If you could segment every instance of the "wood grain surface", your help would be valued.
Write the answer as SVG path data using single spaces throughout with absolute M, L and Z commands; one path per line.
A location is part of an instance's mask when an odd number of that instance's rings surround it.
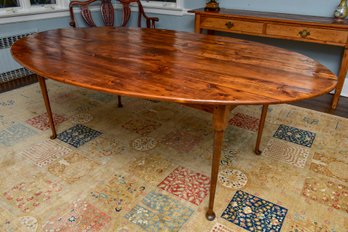
M 271 46 L 253 42 L 223 37 L 155 29 L 138 29 L 103 27 L 97 28 L 69 29 L 61 29 L 43 32 L 29 36 L 16 42 L 11 49 L 12 54 L 17 61 L 28 69 L 44 77 L 58 81 L 82 87 L 115 94 L 143 98 L 194 104 L 232 105 L 247 104 L 269 104 L 289 102 L 310 98 L 326 93 L 333 89 L 336 84 L 336 76 L 324 66 L 312 59 L 300 54 Z

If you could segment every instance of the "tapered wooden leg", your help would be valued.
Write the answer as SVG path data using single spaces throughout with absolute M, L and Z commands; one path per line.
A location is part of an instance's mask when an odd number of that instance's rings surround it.
M 121 96 L 118 96 L 118 107 L 121 108 L 123 107 L 121 100 Z
M 51 139 L 55 139 L 57 136 L 55 127 L 52 114 L 51 108 L 48 96 L 47 89 L 46 85 L 45 80 L 44 78 L 38 75 L 37 76 L 38 80 L 40 84 L 42 95 L 44 100 L 47 113 L 50 125 L 52 132 Z
M 259 155 L 261 154 L 260 147 L 261 140 L 265 123 L 265 120 L 267 115 L 268 109 L 268 105 L 263 105 L 262 110 L 262 111 L 259 123 L 257 139 L 255 148 L 255 152 L 258 156 Z
M 332 100 L 332 106 L 331 104 L 332 109 L 336 109 L 342 91 L 348 68 L 348 48 L 346 47 L 343 52 L 343 54 L 340 67 L 338 76 L 338 80 L 337 85 L 335 89 L 335 93 Z
M 206 218 L 211 221 L 215 219 L 216 216 L 213 209 L 214 205 L 215 194 L 218 174 L 221 155 L 222 143 L 223 143 L 224 131 L 227 125 L 228 117 L 231 107 L 229 106 L 214 106 L 213 116 L 214 138 L 214 145 L 211 174 L 210 192 L 209 201 L 209 205 L 208 210 L 206 214 Z
M 195 33 L 202 33 L 202 29 L 200 27 L 200 16 L 198 13 L 195 17 Z

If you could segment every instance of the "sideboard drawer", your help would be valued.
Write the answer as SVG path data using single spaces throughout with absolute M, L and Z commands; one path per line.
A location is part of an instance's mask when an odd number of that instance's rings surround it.
M 289 25 L 267 24 L 266 34 L 273 36 L 282 36 L 291 39 L 297 39 L 313 41 L 320 41 L 328 43 L 337 44 L 346 44 L 348 35 L 348 31 L 344 31 L 328 29 L 315 28 L 311 27 L 289 26 Z
M 238 20 L 221 18 L 213 18 L 205 17 L 200 20 L 202 21 L 201 22 L 200 27 L 202 28 L 221 31 L 234 32 L 244 32 L 249 33 L 262 34 L 263 30 L 263 23 Z

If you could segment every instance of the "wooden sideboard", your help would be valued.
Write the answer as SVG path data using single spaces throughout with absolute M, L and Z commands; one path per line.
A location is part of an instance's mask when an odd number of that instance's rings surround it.
M 332 107 L 334 110 L 337 106 L 346 76 L 348 67 L 348 19 L 337 23 L 334 18 L 288 14 L 251 11 L 227 9 L 222 9 L 218 12 L 208 12 L 203 9 L 195 9 L 188 12 L 195 13 L 195 33 L 201 33 L 204 29 L 210 32 L 217 31 L 234 33 L 291 40 L 302 41 L 306 42 L 332 45 L 344 47 L 338 77 L 338 82 L 332 102 Z

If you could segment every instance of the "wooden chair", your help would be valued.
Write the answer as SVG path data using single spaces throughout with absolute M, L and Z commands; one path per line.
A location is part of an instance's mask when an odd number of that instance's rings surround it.
M 70 17 L 70 21 L 69 25 L 75 28 L 76 28 L 76 23 L 74 13 L 74 7 L 79 7 L 81 11 L 81 15 L 85 22 L 89 27 L 96 27 L 96 25 L 93 19 L 92 14 L 89 8 L 92 3 L 100 1 L 98 0 L 78 1 L 74 0 L 70 2 L 69 7 Z M 115 10 L 111 2 L 111 0 L 101 0 L 100 9 L 101 14 L 104 25 L 105 26 L 114 26 Z M 118 96 L 118 107 L 122 107 L 121 96 Z
M 134 2 L 138 4 L 138 13 L 137 26 L 141 28 L 142 16 L 145 19 L 147 28 L 155 28 L 155 22 L 158 22 L 160 20 L 156 17 L 149 17 L 145 14 L 144 9 L 140 1 L 141 0 L 119 0 L 123 7 L 123 16 L 122 27 L 126 27 L 130 19 L 131 13 L 130 4 Z M 92 3 L 99 2 L 100 0 L 94 0 L 80 1 L 74 0 L 70 2 L 69 7 L 70 17 L 70 21 L 69 25 L 76 28 L 76 23 L 74 13 L 74 7 L 79 7 L 81 11 L 81 15 L 85 22 L 89 27 L 97 27 L 93 19 L 92 14 L 89 8 Z M 112 4 L 111 0 L 101 0 L 100 10 L 104 26 L 114 26 L 115 10 Z M 118 96 L 118 107 L 122 107 L 121 96 Z
M 115 10 L 110 0 L 94 0 L 80 1 L 74 0 L 69 3 L 70 21 L 69 25 L 76 28 L 76 24 L 73 10 L 76 6 L 80 8 L 82 17 L 87 25 L 91 27 L 97 27 L 92 17 L 92 14 L 89 7 L 92 3 L 101 1 L 100 7 L 102 19 L 105 26 L 114 26 L 114 20 Z M 142 17 L 144 17 L 146 24 L 146 28 L 155 28 L 155 22 L 158 22 L 160 20 L 156 17 L 148 17 L 145 12 L 140 0 L 119 0 L 123 7 L 123 20 L 121 26 L 126 27 L 130 19 L 131 13 L 130 4 L 135 2 L 138 6 L 138 13 L 137 26 L 141 28 Z
M 74 0 L 72 1 L 71 1 L 69 5 L 70 19 L 70 26 L 74 27 L 75 29 L 76 25 L 73 8 L 77 6 L 79 7 L 81 11 L 81 15 L 87 25 L 91 27 L 96 27 L 96 25 L 92 17 L 92 14 L 89 8 L 90 5 L 95 2 L 99 2 L 99 0 L 78 1 Z M 114 26 L 114 8 L 111 2 L 111 0 L 101 0 L 100 9 L 104 26 Z

